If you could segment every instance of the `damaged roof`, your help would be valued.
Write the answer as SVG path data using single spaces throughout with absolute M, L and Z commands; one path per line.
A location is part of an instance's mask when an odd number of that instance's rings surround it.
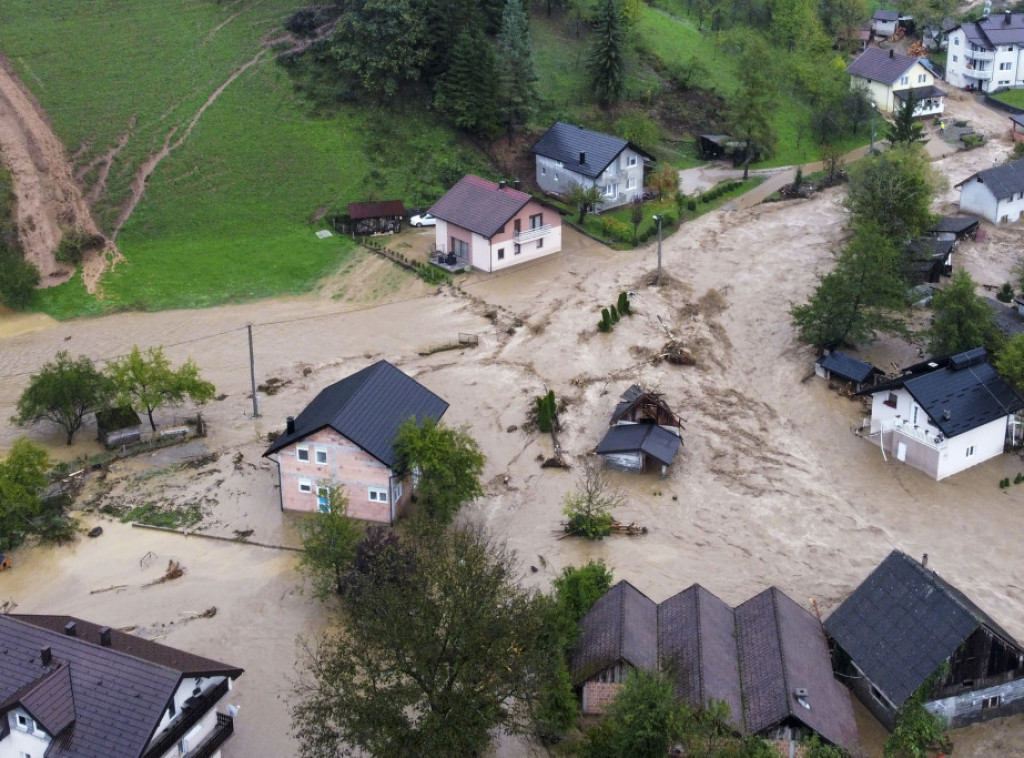
M 653 458 L 664 466 L 671 464 L 682 442 L 679 436 L 654 423 L 636 423 L 611 426 L 595 450 L 600 455 L 619 453 L 641 452 Z

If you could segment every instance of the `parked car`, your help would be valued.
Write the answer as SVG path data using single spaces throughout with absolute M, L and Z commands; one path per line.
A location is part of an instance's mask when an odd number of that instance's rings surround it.
M 411 216 L 410 221 L 410 225 L 414 227 L 432 226 L 436 226 L 436 218 L 428 212 Z

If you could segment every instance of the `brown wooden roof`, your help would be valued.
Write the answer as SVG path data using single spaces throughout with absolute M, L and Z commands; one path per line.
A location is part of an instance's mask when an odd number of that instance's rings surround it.
M 357 220 L 368 218 L 402 216 L 406 213 L 403 202 L 398 200 L 393 200 L 389 201 L 373 201 L 349 203 L 348 208 L 350 219 Z

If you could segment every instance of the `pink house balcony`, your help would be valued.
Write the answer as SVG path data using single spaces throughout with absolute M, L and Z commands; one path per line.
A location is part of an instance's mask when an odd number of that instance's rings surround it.
M 533 228 L 514 234 L 514 241 L 520 244 L 534 240 L 544 236 L 550 233 L 553 228 L 549 225 L 542 226 Z

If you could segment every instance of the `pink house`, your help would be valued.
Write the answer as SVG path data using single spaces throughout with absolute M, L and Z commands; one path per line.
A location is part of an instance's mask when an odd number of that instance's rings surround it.
M 429 210 L 437 219 L 435 230 L 437 250 L 447 256 L 449 266 L 470 266 L 488 273 L 561 251 L 561 217 L 558 212 L 524 192 L 467 174 Z
M 405 421 L 413 419 L 419 424 L 428 418 L 441 419 L 449 404 L 386 361 L 380 361 L 322 390 L 298 416 L 288 418 L 286 430 L 263 454 L 278 462 L 282 510 L 315 512 L 329 509 L 325 482 L 341 485 L 348 500 L 348 514 L 352 517 L 375 522 L 392 523 L 406 509 L 410 496 L 409 482 L 394 473 L 397 460 L 393 445 L 398 430 Z

